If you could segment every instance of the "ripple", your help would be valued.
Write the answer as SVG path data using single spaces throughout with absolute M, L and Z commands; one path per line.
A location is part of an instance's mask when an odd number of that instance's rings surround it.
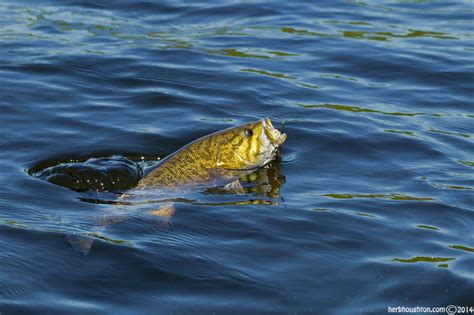
M 349 199 L 358 198 L 381 199 L 388 199 L 398 201 L 433 201 L 436 199 L 429 197 L 418 197 L 406 195 L 398 194 L 324 194 L 321 196 L 337 199 Z
M 430 263 L 441 262 L 452 261 L 456 259 L 456 258 L 441 257 L 421 256 L 416 256 L 412 258 L 394 258 L 393 260 L 398 262 L 405 263 L 428 262 Z
M 460 137 L 469 138 L 471 137 L 471 135 L 463 133 L 456 132 L 452 132 L 444 130 L 439 130 L 431 128 L 429 128 L 428 131 L 431 132 L 438 133 L 446 135 L 456 136 Z
M 474 162 L 468 161 L 459 160 L 457 161 L 463 165 L 470 167 L 474 167 Z
M 438 230 L 440 229 L 438 228 L 433 226 L 425 225 L 417 225 L 418 228 L 433 230 L 437 231 Z
M 461 245 L 450 245 L 447 247 L 455 249 L 469 252 L 473 252 L 474 254 L 474 248 L 472 247 L 465 246 Z
M 10 220 L 7 219 L 3 221 L 8 225 L 13 226 L 19 228 L 29 228 L 29 225 L 25 224 L 26 223 L 19 222 L 15 220 Z
M 413 131 L 401 130 L 387 129 L 382 130 L 385 132 L 394 133 L 402 134 L 415 137 L 416 136 L 414 132 Z
M 268 76 L 283 79 L 288 79 L 293 80 L 291 79 L 296 79 L 296 77 L 291 76 L 279 73 L 274 73 L 262 70 L 252 69 L 242 69 L 239 71 L 246 72 L 257 73 L 266 76 Z
M 242 51 L 236 49 L 230 48 L 226 48 L 228 49 L 216 50 L 211 50 L 207 49 L 206 52 L 210 54 L 215 54 L 227 56 L 231 57 L 244 58 L 248 58 L 269 59 L 273 59 L 273 57 L 267 55 L 251 53 Z
M 373 109 L 354 106 L 335 104 L 295 104 L 298 106 L 304 108 L 324 108 L 341 111 L 346 111 L 358 113 L 360 112 L 382 114 L 386 115 L 399 116 L 404 116 L 413 117 L 421 115 L 427 115 L 437 117 L 441 117 L 441 114 L 434 114 L 418 112 L 413 113 L 399 112 L 387 112 Z
M 283 27 L 279 30 L 284 33 L 288 33 L 303 36 L 318 36 L 323 37 L 332 36 L 329 34 L 327 34 L 315 32 L 304 29 L 296 29 L 292 27 Z
M 353 213 L 359 216 L 366 217 L 376 218 L 376 216 L 375 215 L 361 212 L 355 212 Z
M 26 296 L 32 293 L 36 290 L 35 284 L 28 279 L 21 279 L 20 274 L 18 279 L 12 279 L 8 280 L 4 279 L 0 282 L 0 295 L 7 299 L 10 298 L 14 298 L 20 296 Z
M 404 34 L 397 34 L 392 32 L 374 31 L 359 31 L 338 31 L 345 37 L 356 39 L 364 39 L 382 41 L 388 41 L 392 39 L 400 39 L 423 38 L 431 38 L 453 40 L 457 40 L 460 38 L 441 32 L 426 31 L 416 30 L 409 30 Z
M 435 31 L 428 31 L 411 29 L 392 31 L 380 31 L 357 29 L 336 29 L 335 32 L 325 33 L 315 31 L 301 28 L 296 28 L 287 26 L 279 29 L 282 33 L 287 33 L 298 36 L 312 36 L 325 38 L 326 37 L 337 37 L 341 36 L 345 38 L 360 40 L 391 41 L 397 39 L 431 38 L 445 40 L 459 40 L 460 38 L 451 34 Z M 365 22 L 346 22 L 348 24 L 365 27 L 369 26 L 372 29 L 378 28 L 381 29 L 388 28 L 385 26 L 379 26 Z M 341 25 L 345 22 L 338 22 L 334 23 L 328 23 L 330 24 Z M 394 28 L 393 26 L 389 26 L 390 28 Z

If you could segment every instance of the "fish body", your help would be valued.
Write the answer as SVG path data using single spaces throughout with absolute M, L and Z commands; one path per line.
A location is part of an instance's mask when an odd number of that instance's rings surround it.
M 169 189 L 181 187 L 211 186 L 224 185 L 232 182 L 239 178 L 270 162 L 274 157 L 281 145 L 286 140 L 287 135 L 275 129 L 268 117 L 257 121 L 222 130 L 200 138 L 183 147 L 170 155 L 153 168 L 138 182 L 137 189 L 143 189 L 154 188 Z

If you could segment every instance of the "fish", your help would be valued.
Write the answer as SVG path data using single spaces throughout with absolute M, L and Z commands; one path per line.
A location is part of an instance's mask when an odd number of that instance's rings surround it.
M 168 156 L 156 165 L 145 170 L 144 175 L 133 190 L 120 196 L 117 205 L 128 204 L 134 205 L 134 198 L 141 200 L 146 199 L 148 191 L 152 196 L 181 196 L 189 189 L 209 189 L 217 187 L 221 187 L 225 190 L 240 194 L 245 192 L 240 180 L 246 180 L 246 176 L 267 165 L 275 159 L 281 146 L 287 139 L 287 134 L 276 129 L 269 118 L 264 118 L 260 120 L 229 128 L 204 136 L 186 145 Z M 90 233 L 86 236 L 75 234 L 66 235 L 66 239 L 73 248 L 86 256 L 90 250 L 95 234 Z M 159 217 L 164 220 L 164 226 L 173 215 L 175 211 L 173 202 L 163 202 L 158 209 L 147 211 L 150 215 Z M 102 220 L 102 228 L 109 224 L 126 220 L 126 215 L 121 214 L 106 220 Z
M 152 169 L 146 171 L 145 176 L 138 182 L 137 189 L 171 189 L 187 187 L 201 187 L 206 186 L 210 187 L 230 184 L 238 186 L 238 179 L 267 164 L 274 159 L 280 147 L 287 140 L 287 134 L 281 132 L 275 128 L 269 118 L 264 118 L 260 120 L 225 129 L 197 139 L 168 156 Z

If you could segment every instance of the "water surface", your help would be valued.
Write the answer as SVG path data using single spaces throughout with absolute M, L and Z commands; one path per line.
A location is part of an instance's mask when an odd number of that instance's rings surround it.
M 190 3 L 171 1 L 153 3 L 122 0 L 111 3 L 104 1 L 0 1 L 0 167 L 0 313 L 179 313 L 324 313 L 328 314 L 385 313 L 388 306 L 419 306 L 474 305 L 474 191 L 474 84 L 473 5 L 468 1 L 290 1 L 229 1 Z M 193 196 L 201 202 L 178 202 L 171 226 L 165 228 L 139 210 L 131 211 L 127 219 L 103 229 L 87 256 L 73 250 L 63 237 L 68 233 L 89 233 L 91 218 L 110 213 L 112 205 L 86 202 L 93 192 L 78 192 L 31 177 L 29 171 L 40 166 L 119 155 L 145 163 L 155 162 L 202 135 L 267 116 L 279 126 L 284 120 L 288 139 L 282 149 L 278 172 L 285 180 L 268 202 L 250 202 L 267 196 L 251 189 L 243 196 L 202 193 Z

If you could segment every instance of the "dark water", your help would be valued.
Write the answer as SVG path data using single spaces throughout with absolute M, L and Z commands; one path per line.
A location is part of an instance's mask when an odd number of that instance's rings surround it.
M 323 313 L 327 314 L 386 313 L 388 306 L 444 306 L 451 304 L 474 306 L 474 41 L 473 3 L 469 1 L 333 1 L 305 2 L 213 1 L 194 3 L 167 1 L 153 2 L 116 1 L 0 2 L 0 314 L 21 313 L 178 313 Z M 139 210 L 130 210 L 129 218 L 102 230 L 87 256 L 72 249 L 63 236 L 68 233 L 89 233 L 91 219 L 112 210 L 112 205 L 83 202 L 93 192 L 77 192 L 33 178 L 27 173 L 36 167 L 117 155 L 150 164 L 202 135 L 268 115 L 278 126 L 285 120 L 287 137 L 278 171 L 286 180 L 268 202 L 253 202 L 265 196 L 250 190 L 244 196 L 200 193 L 203 202 L 176 204 L 176 212 L 166 229 Z

